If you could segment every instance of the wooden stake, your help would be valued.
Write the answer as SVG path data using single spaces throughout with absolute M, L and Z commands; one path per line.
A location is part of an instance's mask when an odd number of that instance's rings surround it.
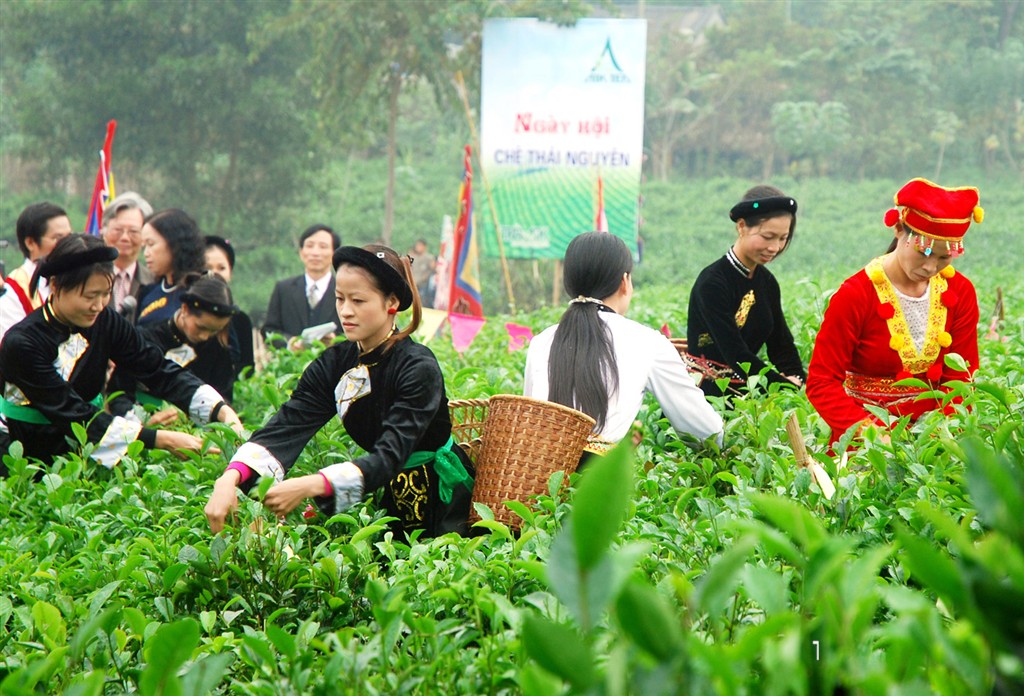
M 552 306 L 558 306 L 560 297 L 562 281 L 562 259 L 555 259 L 554 264 L 553 275 Z

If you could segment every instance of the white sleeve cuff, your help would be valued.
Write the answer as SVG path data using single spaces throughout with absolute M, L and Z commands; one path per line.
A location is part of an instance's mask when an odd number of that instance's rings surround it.
M 360 502 L 363 496 L 364 480 L 360 469 L 350 462 L 345 462 L 328 466 L 320 470 L 330 483 L 333 491 L 334 514 L 341 513 Z
M 91 456 L 108 469 L 113 468 L 125 454 L 129 444 L 137 439 L 142 427 L 141 423 L 131 421 L 119 416 L 113 418 L 111 423 L 96 446 Z
M 271 476 L 278 482 L 282 482 L 285 477 L 285 471 L 280 461 L 275 457 L 264 446 L 251 442 L 247 442 L 239 447 L 231 461 L 243 463 L 261 476 Z
M 189 414 L 193 421 L 203 426 L 209 422 L 212 409 L 219 403 L 225 400 L 211 385 L 203 384 L 196 391 L 192 398 L 189 408 Z

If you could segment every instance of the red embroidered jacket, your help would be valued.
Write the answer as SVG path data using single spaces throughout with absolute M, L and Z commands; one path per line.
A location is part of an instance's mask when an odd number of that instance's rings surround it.
M 832 429 L 833 443 L 850 427 L 859 423 L 876 421 L 862 406 L 866 403 L 885 407 L 895 415 L 909 414 L 915 419 L 925 412 L 940 407 L 937 399 L 914 400 L 920 389 L 893 386 L 894 382 L 912 376 L 927 382 L 934 388 L 949 380 L 969 380 L 979 365 L 977 329 L 979 314 L 976 291 L 969 280 L 949 267 L 930 281 L 929 319 L 922 350 L 918 352 L 908 332 L 901 308 L 877 258 L 861 271 L 847 279 L 831 299 L 815 342 L 806 385 L 808 399 Z M 945 354 L 958 353 L 968 363 L 968 374 L 945 366 Z

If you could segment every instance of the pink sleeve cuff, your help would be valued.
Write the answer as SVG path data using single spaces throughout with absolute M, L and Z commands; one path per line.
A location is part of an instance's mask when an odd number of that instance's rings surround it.
M 324 496 L 329 496 L 333 495 L 333 488 L 329 480 L 326 475 L 321 472 L 318 472 L 323 479 L 324 480 L 325 488 Z
M 238 461 L 232 461 L 225 471 L 235 470 L 239 472 L 240 476 L 239 484 L 246 482 L 253 474 L 253 471 L 250 467 L 243 463 Z

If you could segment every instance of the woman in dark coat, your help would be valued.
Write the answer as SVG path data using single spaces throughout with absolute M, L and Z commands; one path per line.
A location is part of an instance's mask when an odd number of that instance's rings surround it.
M 343 512 L 374 490 L 384 488 L 384 504 L 389 514 L 399 519 L 398 529 L 407 533 L 420 529 L 428 536 L 465 531 L 473 480 L 471 461 L 451 438 L 451 426 L 441 370 L 431 350 L 409 338 L 420 322 L 421 307 L 408 260 L 384 246 L 372 245 L 364 248 L 342 247 L 333 256 L 337 309 L 347 341 L 330 346 L 306 368 L 291 397 L 261 430 L 239 449 L 224 474 L 218 479 L 205 511 L 213 531 L 218 532 L 237 503 L 236 486 L 251 487 L 259 476 L 271 476 L 278 482 L 268 490 L 263 504 L 282 517 L 310 497 L 328 515 Z M 313 475 L 285 479 L 288 471 L 312 436 L 336 415 L 364 454 L 348 462 L 329 464 Z M 411 323 L 399 331 L 394 321 L 398 311 L 413 308 Z

